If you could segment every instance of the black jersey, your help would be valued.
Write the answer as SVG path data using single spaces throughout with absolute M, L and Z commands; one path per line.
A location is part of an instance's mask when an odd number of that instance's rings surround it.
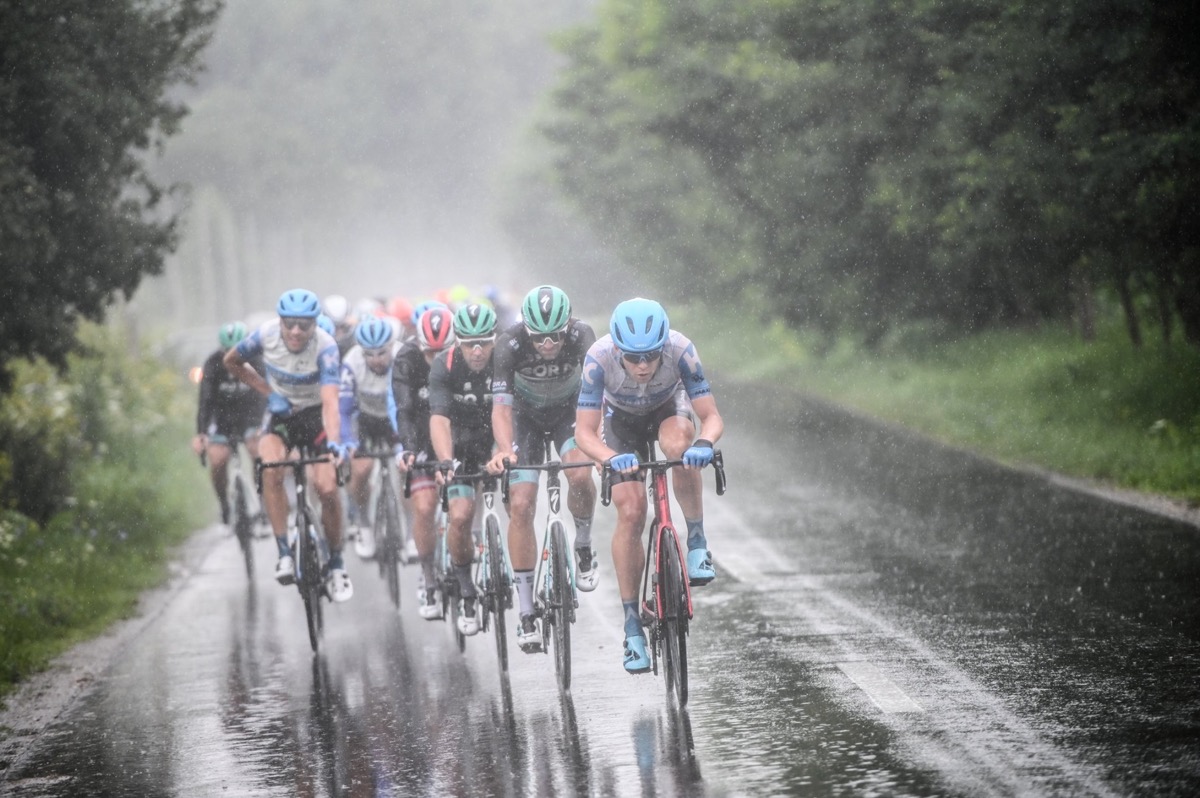
M 245 430 L 261 423 L 267 399 L 229 372 L 224 365 L 225 350 L 217 349 L 205 360 L 202 370 L 196 426 L 197 432 L 204 435 L 215 429 L 223 434 L 236 434 L 240 436 Z M 260 356 L 247 361 L 261 376 L 266 373 Z
M 471 371 L 464 356 L 456 346 L 438 354 L 431 367 L 429 379 L 429 401 L 431 414 L 449 417 L 455 440 L 486 438 L 490 444 L 492 433 L 492 399 L 493 357 L 489 357 L 482 371 Z
M 392 397 L 395 407 L 395 425 L 399 439 L 406 450 L 416 452 L 431 451 L 429 432 L 430 407 L 429 402 L 429 381 L 430 367 L 416 340 L 410 339 L 404 342 L 395 355 L 392 367 Z
M 497 340 L 494 357 L 494 376 L 492 387 L 498 403 L 514 405 L 519 412 L 532 412 L 538 415 L 553 415 L 560 411 L 574 414 L 581 381 L 582 365 L 584 357 L 596 338 L 593 328 L 581 320 L 571 319 L 564 331 L 564 342 L 556 357 L 548 360 L 540 356 L 523 323 L 517 323 L 502 332 Z

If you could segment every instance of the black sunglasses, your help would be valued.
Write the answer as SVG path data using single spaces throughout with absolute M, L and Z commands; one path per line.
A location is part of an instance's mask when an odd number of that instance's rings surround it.
M 652 362 L 656 360 L 661 356 L 662 352 L 661 348 L 649 352 L 641 353 L 622 353 L 622 359 L 626 362 L 632 364 L 639 364 Z
M 313 319 L 299 318 L 281 318 L 281 325 L 288 329 L 298 329 L 304 332 L 312 330 L 317 322 Z

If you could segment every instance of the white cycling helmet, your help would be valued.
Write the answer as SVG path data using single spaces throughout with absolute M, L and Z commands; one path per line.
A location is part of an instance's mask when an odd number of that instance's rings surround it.
M 342 295 L 333 294 L 326 297 L 322 303 L 324 313 L 337 325 L 343 324 L 348 321 L 349 311 L 349 301 Z

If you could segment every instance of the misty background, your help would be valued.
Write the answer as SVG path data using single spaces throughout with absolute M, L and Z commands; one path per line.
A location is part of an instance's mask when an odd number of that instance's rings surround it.
M 179 92 L 191 111 L 153 172 L 161 182 L 187 184 L 175 201 L 184 218 L 180 247 L 167 261 L 163 276 L 146 279 L 131 304 L 139 319 L 202 329 L 271 308 L 281 291 L 297 286 L 350 298 L 403 295 L 416 302 L 459 282 L 476 292 L 493 283 L 515 300 L 536 281 L 563 280 L 522 262 L 519 224 L 521 193 L 539 167 L 531 120 L 563 59 L 550 45 L 548 35 L 585 19 L 592 5 L 588 0 L 469 2 L 367 0 L 349 9 L 337 4 L 288 0 L 228 0 L 218 22 L 197 85 Z M 558 212 L 570 249 L 597 260 L 606 258 L 566 210 Z

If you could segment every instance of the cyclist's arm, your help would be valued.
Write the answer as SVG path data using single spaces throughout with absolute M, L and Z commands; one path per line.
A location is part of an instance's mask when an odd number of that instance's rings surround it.
M 451 421 L 449 417 L 433 413 L 430 418 L 430 433 L 432 446 L 436 457 L 440 461 L 453 460 L 453 443 Z
M 357 400 L 357 391 L 356 382 L 352 368 L 342 363 L 338 402 L 339 408 L 340 427 L 345 437 L 345 444 L 357 448 L 357 442 L 352 433 L 354 429 L 354 422 L 359 410 Z
M 322 420 L 327 439 L 331 442 L 341 443 L 341 418 L 339 404 L 339 390 L 337 384 L 326 384 L 321 386 L 320 391 L 322 406 Z
M 714 443 L 722 436 L 724 426 L 722 418 L 718 411 L 715 398 L 709 394 L 692 400 L 692 408 L 700 422 L 700 427 L 697 437 Z
M 218 375 L 214 373 L 212 360 L 205 362 L 200 383 L 196 427 L 197 435 L 204 435 L 214 414 L 214 388 L 216 384 Z
M 267 382 L 248 362 L 248 356 L 242 352 L 242 343 L 231 349 L 224 355 L 223 363 L 227 371 L 257 392 L 264 396 L 270 396 L 271 390 Z M 244 339 L 243 343 L 250 339 Z
M 496 446 L 496 454 L 515 457 L 513 446 L 513 408 L 511 402 L 511 395 L 493 395 L 492 424 L 493 434 Z M 501 398 L 507 396 L 507 401 Z
M 600 436 L 599 432 L 602 416 L 600 409 L 577 408 L 575 431 L 575 440 L 578 447 L 582 452 L 598 462 L 603 462 L 618 454 L 604 443 Z

